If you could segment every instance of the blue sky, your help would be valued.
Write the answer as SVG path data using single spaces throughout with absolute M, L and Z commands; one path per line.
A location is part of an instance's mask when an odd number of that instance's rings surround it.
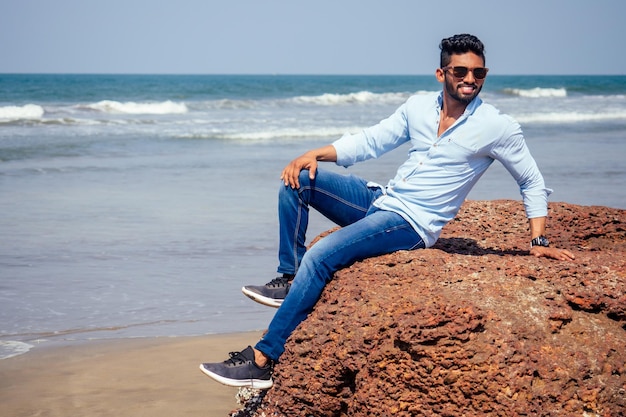
M 626 74 L 625 30 L 626 0 L 454 0 L 432 1 L 408 0 L 177 0 L 0 0 L 0 73 L 113 73 L 238 74 L 432 74 L 438 62 L 438 41 L 452 34 L 467 32 L 477 35 L 486 44 L 488 65 L 492 74 Z

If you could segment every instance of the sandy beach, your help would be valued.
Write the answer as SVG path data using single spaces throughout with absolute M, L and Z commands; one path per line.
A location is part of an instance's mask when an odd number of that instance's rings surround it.
M 235 397 L 239 389 L 223 386 L 214 382 L 200 372 L 199 363 L 224 360 L 230 351 L 235 351 L 255 342 L 261 336 L 261 332 L 170 338 L 152 338 L 90 341 L 61 345 L 39 346 L 22 355 L 0 361 L 0 415 L 13 417 L 28 416 L 145 416 L 157 417 L 186 416 L 227 416 L 230 411 L 238 408 Z

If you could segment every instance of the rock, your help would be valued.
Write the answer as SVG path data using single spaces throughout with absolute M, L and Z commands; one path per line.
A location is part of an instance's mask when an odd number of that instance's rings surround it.
M 570 249 L 577 257 L 572 263 L 528 256 L 529 234 L 522 203 L 511 201 L 467 201 L 453 221 L 446 226 L 436 246 L 427 250 L 405 251 L 368 259 L 337 272 L 326 288 L 313 313 L 293 332 L 274 374 L 275 386 L 267 392 L 257 415 L 274 416 L 588 416 L 626 416 L 626 210 L 552 203 L 547 233 L 553 246 Z

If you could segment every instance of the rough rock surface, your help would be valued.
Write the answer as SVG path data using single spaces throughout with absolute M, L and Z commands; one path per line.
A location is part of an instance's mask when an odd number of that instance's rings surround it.
M 366 260 L 336 273 L 313 313 L 292 334 L 274 374 L 275 386 L 267 392 L 257 415 L 280 416 L 625 416 L 626 412 L 626 211 L 596 206 L 586 207 L 560 203 L 551 203 L 548 234 L 553 245 L 572 250 L 578 259 L 570 263 L 528 256 L 529 229 L 521 203 L 508 201 L 466 202 L 455 219 L 445 229 L 437 245 L 427 250 L 403 251 Z

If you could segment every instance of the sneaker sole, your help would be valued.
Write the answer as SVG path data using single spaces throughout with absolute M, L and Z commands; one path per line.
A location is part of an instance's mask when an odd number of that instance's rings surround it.
M 245 295 L 256 302 L 271 307 L 277 308 L 281 306 L 284 300 L 278 300 L 263 296 L 248 290 L 243 286 L 241 291 Z
M 208 370 L 201 364 L 199 368 L 206 375 L 210 377 L 216 381 L 222 384 L 227 386 L 238 387 L 247 387 L 255 389 L 268 389 L 272 387 L 273 383 L 272 379 L 268 380 L 249 379 L 245 380 L 238 380 L 224 377 L 214 373 Z

